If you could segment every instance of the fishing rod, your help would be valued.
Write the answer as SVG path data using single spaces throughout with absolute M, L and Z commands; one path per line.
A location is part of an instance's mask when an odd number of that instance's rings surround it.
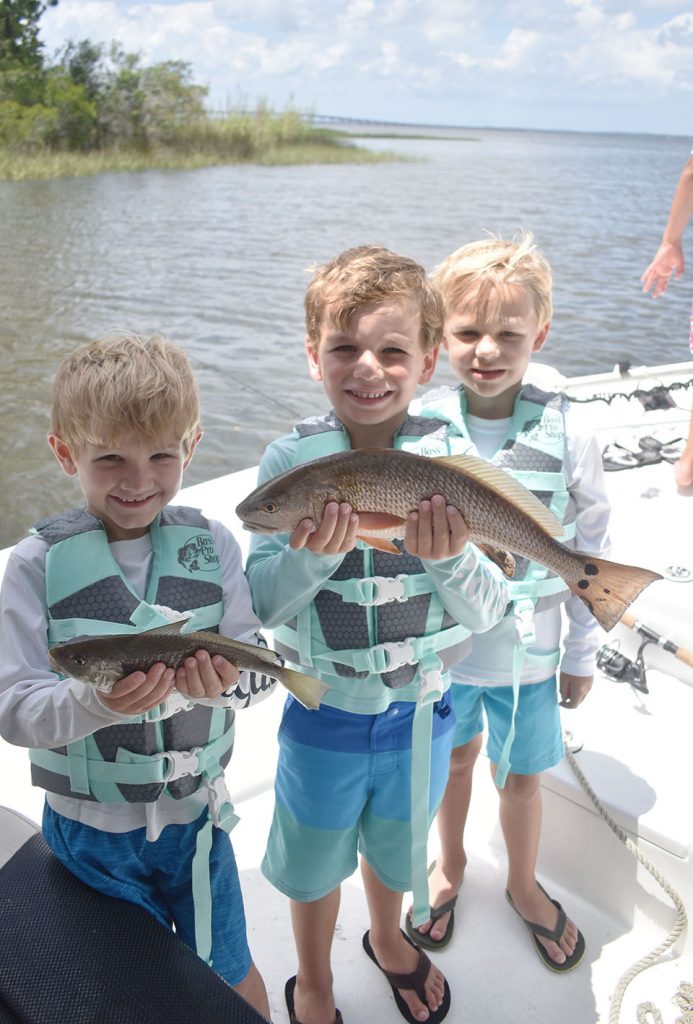
M 614 644 L 602 646 L 597 654 L 597 666 L 607 676 L 627 682 L 636 689 L 644 693 L 649 693 L 646 677 L 646 669 L 644 661 L 644 649 L 649 644 L 654 644 L 669 652 L 689 667 L 693 668 L 693 651 L 679 646 L 669 639 L 661 635 L 631 614 L 626 611 L 620 621 L 626 626 L 639 634 L 642 638 L 635 660 L 632 661 L 618 650 Z

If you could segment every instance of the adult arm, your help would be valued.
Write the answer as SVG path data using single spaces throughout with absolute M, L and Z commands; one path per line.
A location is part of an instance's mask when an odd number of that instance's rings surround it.
M 685 165 L 675 191 L 668 219 L 660 245 L 654 258 L 641 277 L 644 291 L 652 290 L 652 294 L 655 298 L 666 291 L 672 272 L 678 280 L 684 272 L 684 258 L 682 246 L 682 236 L 693 212 L 693 154 Z

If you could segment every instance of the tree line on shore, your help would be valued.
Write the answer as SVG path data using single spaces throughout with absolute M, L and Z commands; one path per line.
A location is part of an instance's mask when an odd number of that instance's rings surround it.
M 194 82 L 191 64 L 174 59 L 146 65 L 139 53 L 128 53 L 116 41 L 108 46 L 88 40 L 68 41 L 52 59 L 47 58 L 38 34 L 41 15 L 59 0 L 0 0 L 0 150 L 19 156 L 62 153 L 83 154 L 126 152 L 141 154 L 207 153 L 211 160 L 251 160 L 281 148 L 321 146 L 345 151 L 336 133 L 312 127 L 294 109 L 276 113 L 262 102 L 252 113 L 236 112 L 223 117 L 211 116 L 205 106 L 208 89 Z

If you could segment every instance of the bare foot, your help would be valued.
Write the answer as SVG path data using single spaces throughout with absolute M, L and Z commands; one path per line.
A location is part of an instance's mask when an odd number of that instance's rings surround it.
M 434 908 L 439 907 L 457 895 L 461 887 L 467 862 L 466 854 L 462 854 L 462 859 L 453 864 L 444 863 L 441 857 L 435 862 L 429 878 L 429 893 L 430 905 Z M 439 941 L 445 936 L 450 919 L 451 913 L 447 912 L 435 921 L 430 920 L 414 929 L 423 935 L 429 933 L 432 940 Z M 411 915 L 411 907 L 408 913 Z
M 673 468 L 675 481 L 679 490 L 688 493 L 693 487 L 693 464 L 689 462 L 685 462 L 681 459 L 675 463 Z
M 371 930 L 370 939 L 373 952 L 381 969 L 401 974 L 409 974 L 416 970 L 419 960 L 419 951 L 412 946 L 400 932 L 395 942 L 374 942 Z M 424 1005 L 413 989 L 398 989 L 401 997 L 406 1003 L 415 1019 L 424 1023 L 429 1017 L 431 1012 L 436 1011 L 442 1004 L 445 992 L 445 980 L 443 974 L 432 963 L 424 984 L 426 1000 Z
M 528 892 L 508 889 L 512 898 L 513 905 L 521 916 L 530 922 L 541 925 L 551 930 L 555 928 L 557 924 L 559 912 L 546 894 L 536 884 Z M 568 918 L 561 939 L 556 943 L 540 935 L 536 936 L 537 940 L 543 945 L 551 959 L 557 964 L 562 964 L 574 952 L 577 942 L 578 931 L 576 925 Z

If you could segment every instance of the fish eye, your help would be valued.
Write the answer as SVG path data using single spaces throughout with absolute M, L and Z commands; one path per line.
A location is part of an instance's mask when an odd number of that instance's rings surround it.
M 263 505 L 263 510 L 268 513 L 274 513 L 278 511 L 278 506 L 275 502 L 271 501 L 266 501 Z
M 75 664 L 79 666 L 83 666 L 86 664 L 86 660 L 84 657 L 80 656 L 76 656 L 74 659 Z

